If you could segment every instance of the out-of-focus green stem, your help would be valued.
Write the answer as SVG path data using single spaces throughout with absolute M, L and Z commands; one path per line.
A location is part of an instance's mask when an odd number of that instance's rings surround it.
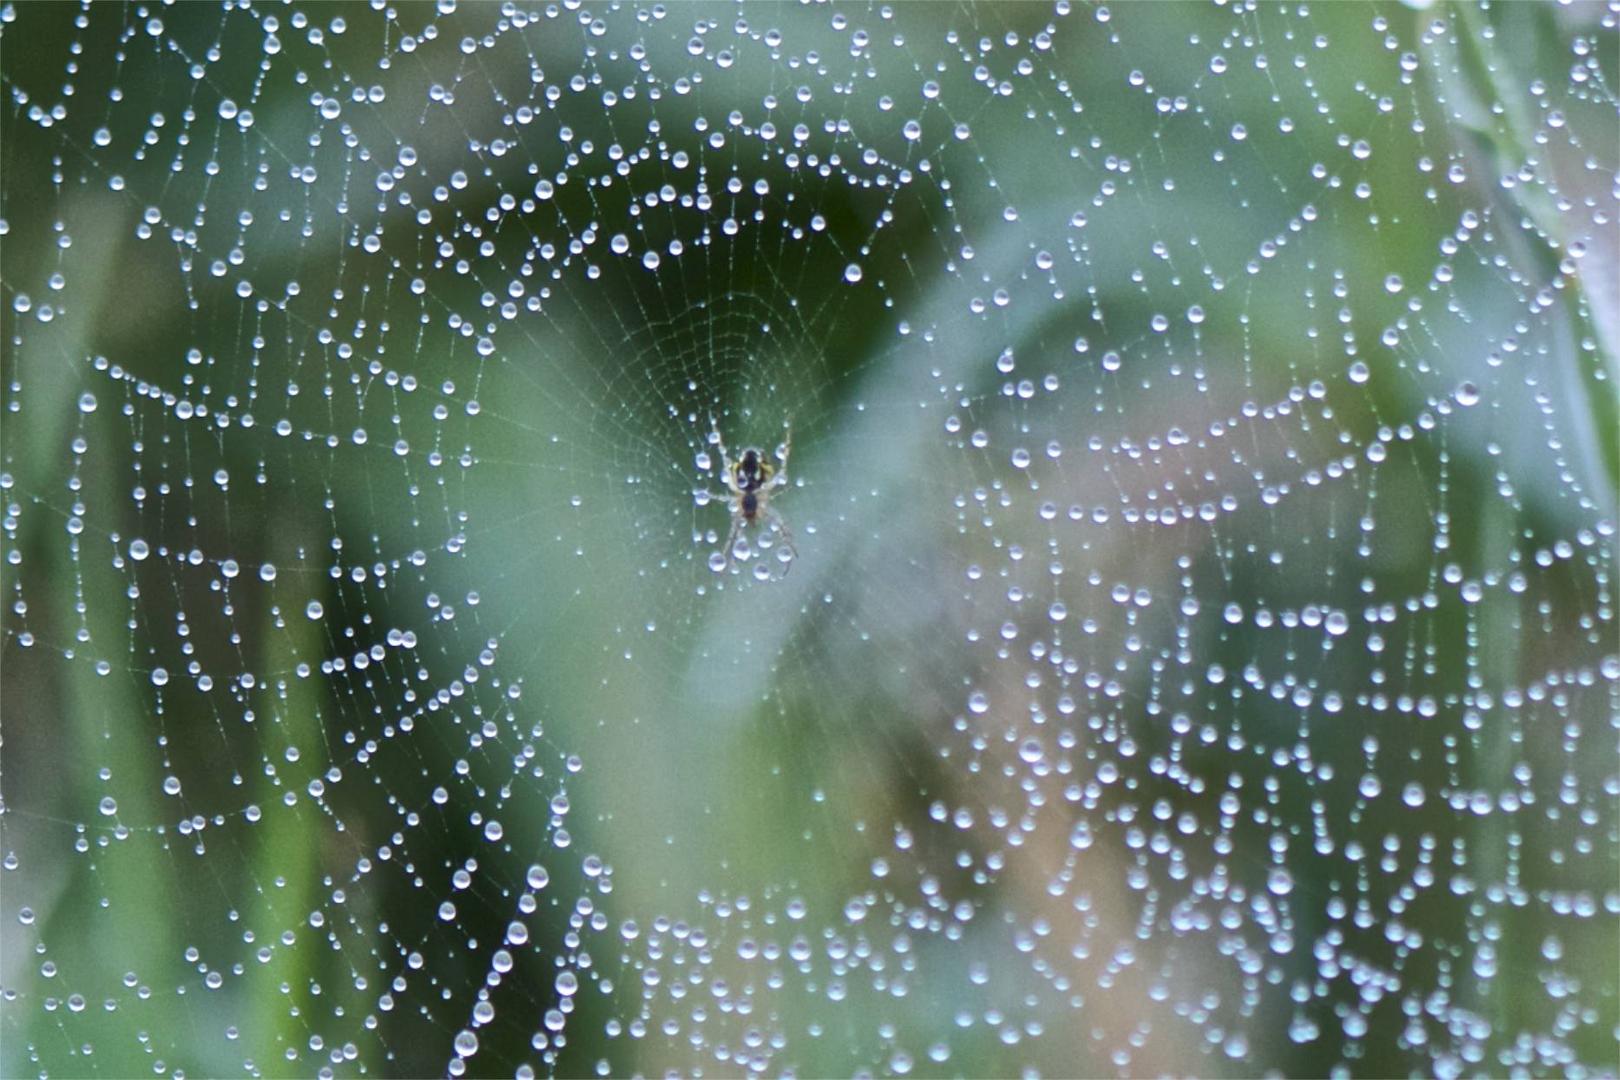
M 1574 365 L 1596 433 L 1595 440 L 1582 439 L 1586 449 L 1599 463 L 1604 483 L 1601 491 L 1593 493 L 1612 514 L 1620 478 L 1620 417 L 1617 413 L 1617 389 L 1620 385 L 1620 303 L 1616 302 L 1614 286 L 1620 279 L 1620 237 L 1608 235 L 1609 244 L 1586 250 L 1579 272 L 1566 274 L 1550 251 L 1536 247 L 1533 257 L 1541 264 L 1548 281 L 1563 277 L 1575 289 L 1564 289 L 1564 303 L 1579 341 L 1589 339 L 1598 355 L 1597 365 Z M 1456 79 L 1450 80 L 1452 94 L 1470 93 L 1469 78 L 1489 86 L 1495 108 L 1475 100 L 1466 108 L 1455 102 L 1456 114 L 1493 149 L 1499 165 L 1533 162 L 1553 172 L 1557 164 L 1536 148 L 1536 121 L 1523 102 L 1518 83 L 1510 76 L 1511 60 L 1496 44 L 1497 35 L 1479 6 L 1465 3 L 1454 6 L 1466 31 L 1459 38 L 1462 43 L 1452 54 Z M 1543 234 L 1567 252 L 1580 237 L 1570 237 L 1567 220 L 1540 184 L 1515 183 L 1509 190 L 1513 199 Z M 1539 54 L 1540 33 L 1521 52 L 1533 56 Z

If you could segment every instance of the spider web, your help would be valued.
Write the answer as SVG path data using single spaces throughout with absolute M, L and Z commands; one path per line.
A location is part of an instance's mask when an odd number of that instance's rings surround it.
M 809 8 L 669 5 L 4 7 L 4 34 L 5 572 L 0 1069 L 7 1073 L 1011 1073 L 1603 1071 L 1620 1035 L 1615 955 L 1620 657 L 1614 634 L 1616 21 L 1614 6 L 1092 6 L 1060 4 Z M 721 549 L 732 523 L 716 439 L 771 454 L 792 434 L 787 486 L 771 495 L 797 542 L 754 528 L 733 567 Z

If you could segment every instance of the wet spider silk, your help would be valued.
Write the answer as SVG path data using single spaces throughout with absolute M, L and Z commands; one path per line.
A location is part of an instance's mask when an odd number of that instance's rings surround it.
M 1602 5 L 1165 5 L 589 6 L 13 6 L 0 12 L 7 109 L 0 117 L 4 548 L 0 724 L 0 1073 L 618 1074 L 622 1073 L 1043 1075 L 1603 1072 L 1619 1026 L 1614 752 L 1620 671 L 1614 626 L 1616 14 Z

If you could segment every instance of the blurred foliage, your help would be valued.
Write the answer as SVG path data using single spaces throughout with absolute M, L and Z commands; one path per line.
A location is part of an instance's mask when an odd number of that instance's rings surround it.
M 740 9 L 672 4 L 661 21 L 626 7 L 490 37 L 497 8 L 106 8 L 24 4 L 6 10 L 0 143 L 7 527 L 3 795 L 3 1072 L 90 1075 L 442 1071 L 481 991 L 495 1003 L 471 1071 L 740 1071 L 692 1033 L 789 1032 L 775 1069 L 981 1074 L 1437 1072 L 1447 1050 L 1411 1037 L 1416 999 L 1461 1071 L 1507 1072 L 1525 1040 L 1560 1040 L 1576 1063 L 1612 1068 L 1617 1028 L 1613 561 L 1616 446 L 1612 89 L 1561 98 L 1554 152 L 1538 82 L 1565 91 L 1575 39 L 1594 41 L 1591 87 L 1617 86 L 1612 13 L 1596 7 L 1202 6 L 895 5 L 894 10 L 741 8 L 782 31 L 780 49 L 737 34 L 734 63 L 715 63 Z M 606 184 L 560 182 L 540 204 L 485 212 L 551 176 L 597 177 L 606 145 L 639 142 L 659 143 L 766 189 L 759 203 L 807 232 L 724 235 L 691 207 L 644 214 L 637 244 L 682 256 L 591 277 L 531 254 L 696 183 L 670 164 Z M 711 414 L 734 449 L 793 424 L 796 487 L 782 496 L 806 564 L 780 580 L 722 589 L 705 580 L 725 514 L 690 497 Z M 772 987 L 765 1016 L 729 1016 L 715 982 L 767 990 L 739 948 L 803 934 L 822 966 Z M 828 170 L 706 138 L 773 94 Z M 498 117 L 575 73 L 624 82 L 644 64 L 663 96 L 571 92 L 497 154 Z M 1028 641 L 1066 599 L 1079 675 L 1060 688 L 995 637 L 1005 619 Z M 1067 766 L 1037 775 L 1017 762 L 1032 714 L 1056 719 L 1069 692 L 1080 699 Z M 1243 501 L 1199 539 L 1130 514 L 1221 501 Z M 1141 848 L 1167 818 L 1194 822 L 1179 871 Z M 937 80 L 925 173 L 900 123 Z M 477 346 L 516 280 L 546 300 Z M 826 951 L 869 934 L 892 967 L 877 976 Z M 506 971 L 491 966 L 527 890 L 540 899 Z M 1351 635 L 1258 621 L 1348 611 Z M 1022 402 L 997 357 L 1062 389 Z M 903 46 L 854 55 L 845 18 Z M 1052 441 L 1064 454 L 1016 469 L 1006 448 Z M 1088 508 L 1061 538 L 1032 508 Z M 1594 202 L 1607 229 L 1565 268 Z M 177 401 L 209 404 L 218 424 L 175 422 Z M 579 971 L 563 1040 L 556 979 Z M 380 198 L 374 179 L 407 146 L 411 161 Z M 1014 62 L 1054 22 L 1033 76 Z M 297 10 L 344 33 L 292 33 Z M 1119 581 L 1151 593 L 1151 605 L 1108 598 Z M 319 92 L 342 100 L 342 124 L 320 121 Z M 1061 286 L 1035 252 L 1073 259 Z M 869 182 L 908 161 L 915 182 Z

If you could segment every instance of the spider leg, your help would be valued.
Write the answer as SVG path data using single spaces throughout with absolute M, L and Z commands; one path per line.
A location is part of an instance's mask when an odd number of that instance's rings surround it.
M 797 560 L 798 556 L 792 533 L 781 514 L 773 508 L 766 506 L 763 512 L 768 522 L 774 524 L 781 536 L 784 549 L 788 552 L 791 557 L 784 565 L 781 575 L 785 577 L 793 562 Z
M 735 563 L 734 546 L 743 526 L 745 520 L 740 513 L 733 513 L 732 522 L 724 546 L 726 557 L 725 572 L 729 572 Z
M 731 482 L 732 468 L 732 463 L 715 419 L 710 413 L 711 432 L 713 440 L 717 446 L 722 458 L 723 469 L 728 485 L 734 487 Z
M 785 424 L 786 433 L 783 445 L 779 447 L 776 454 L 781 464 L 772 484 L 773 487 L 785 487 L 787 483 L 787 471 L 792 442 L 792 435 L 791 420 Z

